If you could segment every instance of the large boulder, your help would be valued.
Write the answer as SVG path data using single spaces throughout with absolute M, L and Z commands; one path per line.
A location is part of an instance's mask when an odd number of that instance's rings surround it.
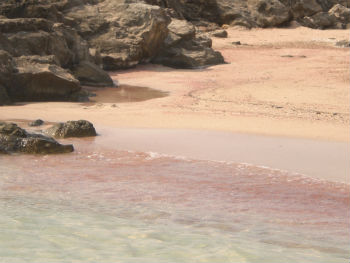
M 52 137 L 59 138 L 80 137 L 84 137 L 97 136 L 96 131 L 92 123 L 89 122 L 85 120 L 81 120 L 77 121 L 68 121 L 65 123 L 58 123 L 49 128 L 45 131 L 46 134 Z
M 44 57 L 34 57 L 34 59 L 44 58 L 44 61 L 35 61 L 34 63 L 31 57 L 21 57 L 16 60 L 18 73 L 13 74 L 13 83 L 9 90 L 9 96 L 15 101 L 45 101 L 49 100 L 54 101 L 64 101 L 71 100 L 74 95 L 82 89 L 78 81 L 66 70 L 54 64 L 47 64 Z
M 59 143 L 52 138 L 38 134 L 32 134 L 27 132 L 13 123 L 0 123 L 0 154 L 13 153 L 43 154 L 47 154 L 66 153 L 72 152 L 74 149 L 72 145 L 63 145 Z
M 114 70 L 132 67 L 141 62 L 146 62 L 156 55 L 168 33 L 167 26 L 170 20 L 162 8 L 141 3 L 134 3 L 126 4 L 122 1 L 118 1 L 106 0 L 96 6 L 80 6 L 73 9 L 66 14 L 77 22 L 76 28 L 80 34 L 84 36 L 88 39 L 90 46 L 99 50 L 102 56 L 103 68 L 107 70 Z

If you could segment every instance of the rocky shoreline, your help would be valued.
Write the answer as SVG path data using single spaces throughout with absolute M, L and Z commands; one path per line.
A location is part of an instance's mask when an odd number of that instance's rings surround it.
M 155 63 L 177 68 L 195 68 L 224 63 L 224 57 L 218 52 L 213 50 L 210 36 L 223 37 L 228 35 L 221 27 L 231 26 L 258 27 L 273 27 L 284 26 L 295 20 L 301 25 L 313 28 L 331 28 L 344 29 L 350 27 L 350 0 L 344 0 L 259 0 L 239 1 L 219 0 L 201 1 L 143 0 L 28 0 L 5 0 L 0 3 L 0 106 L 20 101 L 79 101 L 88 95 L 81 90 L 82 85 L 103 87 L 115 85 L 105 70 L 117 70 L 129 68 L 141 63 Z
M 64 123 L 56 123 L 47 129 L 36 132 L 29 132 L 12 122 L 0 122 L 0 154 L 24 153 L 29 154 L 50 154 L 69 153 L 74 151 L 73 145 L 62 145 L 53 138 L 89 137 L 98 135 L 97 134 L 93 124 L 85 120 L 79 120 L 77 121 L 68 121 Z M 28 124 L 28 126 L 36 127 L 44 124 L 43 120 L 37 120 Z

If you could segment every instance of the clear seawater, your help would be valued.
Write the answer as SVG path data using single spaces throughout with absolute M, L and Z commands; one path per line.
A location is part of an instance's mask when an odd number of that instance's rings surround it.
M 250 165 L 186 159 L 160 155 L 153 153 L 130 152 L 99 148 L 92 141 L 76 139 L 74 143 L 76 150 L 73 154 L 43 156 L 37 155 L 0 156 L 0 262 L 209 262 L 299 262 L 326 263 L 349 262 L 350 250 L 350 185 L 312 179 L 305 176 Z

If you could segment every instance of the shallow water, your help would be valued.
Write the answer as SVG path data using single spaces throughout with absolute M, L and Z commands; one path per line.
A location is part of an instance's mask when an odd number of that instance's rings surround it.
M 92 139 L 77 139 L 65 142 L 74 142 L 76 152 L 64 155 L 38 156 L 0 156 L 0 173 L 0 262 L 7 262 L 301 262 L 347 262 L 349 257 L 350 227 L 349 199 L 350 185 L 317 180 L 281 171 L 240 164 L 185 159 L 150 153 L 119 151 L 112 148 L 103 149 Z
M 137 102 L 144 101 L 152 99 L 165 97 L 169 95 L 167 92 L 146 87 L 133 86 L 129 85 L 122 85 L 112 88 L 101 88 L 95 89 L 89 88 L 88 90 L 94 94 L 94 96 L 89 98 L 89 102 L 83 104 L 85 105 L 91 105 L 95 103 L 116 103 Z

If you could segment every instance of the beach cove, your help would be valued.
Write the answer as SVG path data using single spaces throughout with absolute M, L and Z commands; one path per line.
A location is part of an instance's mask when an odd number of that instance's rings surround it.
M 48 102 L 32 102 L 0 107 L 0 120 L 16 122 L 26 128 L 29 121 L 39 118 L 51 122 L 86 119 L 94 123 L 99 136 L 95 138 L 61 140 L 75 145 L 76 150 L 73 154 L 45 156 L 1 156 L 1 222 L 5 226 L 0 239 L 2 259 L 7 262 L 29 261 L 42 262 L 61 262 L 69 259 L 78 262 L 153 262 L 262 262 L 281 262 L 281 258 L 289 262 L 343 262 L 348 259 L 350 237 L 349 184 L 349 49 L 336 47 L 334 43 L 348 38 L 348 32 L 341 30 L 318 30 L 299 27 L 278 29 L 256 29 L 228 28 L 229 37 L 225 39 L 213 38 L 213 47 L 222 53 L 227 64 L 192 70 L 174 69 L 154 64 L 140 65 L 128 70 L 111 72 L 110 76 L 119 85 L 130 87 L 145 87 L 144 93 L 135 97 L 135 90 L 131 88 L 129 101 L 108 101 L 119 88 L 97 91 L 92 103 Z M 68 249 L 68 254 L 60 255 L 61 249 Z M 12 243 L 7 241 L 15 234 L 16 238 Z M 13 249 L 15 244 L 20 244 L 20 249 Z

